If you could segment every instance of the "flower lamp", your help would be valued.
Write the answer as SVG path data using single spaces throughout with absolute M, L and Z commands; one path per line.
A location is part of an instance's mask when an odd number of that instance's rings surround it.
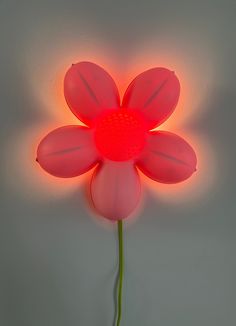
M 78 176 L 95 166 L 90 185 L 90 192 L 93 205 L 97 212 L 102 216 L 113 221 L 117 221 L 118 227 L 119 249 L 119 269 L 117 311 L 116 326 L 120 325 L 122 304 L 123 258 L 123 227 L 122 220 L 129 217 L 139 203 L 141 192 L 139 170 L 152 179 L 158 182 L 171 184 L 181 182 L 190 177 L 196 170 L 197 159 L 193 148 L 181 137 L 168 131 L 151 130 L 162 124 L 173 112 L 178 102 L 180 91 L 180 83 L 174 72 L 165 68 L 154 68 L 146 71 L 137 76 L 128 87 L 121 102 L 118 90 L 111 76 L 102 67 L 90 62 L 80 62 L 71 66 L 65 75 L 64 84 L 64 92 L 66 101 L 70 109 L 86 126 L 72 125 L 60 127 L 52 131 L 41 140 L 37 150 L 37 161 L 45 171 L 56 177 L 68 178 Z

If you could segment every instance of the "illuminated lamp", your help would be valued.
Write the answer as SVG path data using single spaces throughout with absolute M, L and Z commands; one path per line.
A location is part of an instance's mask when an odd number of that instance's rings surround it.
M 123 227 L 122 220 L 130 216 L 139 203 L 141 192 L 139 170 L 152 179 L 158 182 L 171 184 L 181 182 L 190 177 L 196 170 L 197 159 L 193 148 L 182 138 L 170 132 L 165 131 L 151 130 L 162 124 L 173 112 L 178 102 L 180 91 L 180 83 L 174 72 L 165 68 L 154 68 L 146 71 L 137 76 L 128 87 L 121 103 L 118 90 L 111 76 L 103 69 L 94 63 L 86 62 L 80 62 L 71 66 L 65 75 L 64 84 L 64 93 L 67 104 L 76 117 L 84 123 L 86 127 L 77 125 L 65 126 L 54 130 L 44 137 L 37 148 L 37 161 L 44 170 L 57 177 L 68 178 L 78 176 L 96 166 L 91 180 L 90 189 L 92 202 L 97 212 L 102 216 L 113 221 L 117 221 L 119 241 L 119 265 L 117 326 L 120 325 L 123 272 Z

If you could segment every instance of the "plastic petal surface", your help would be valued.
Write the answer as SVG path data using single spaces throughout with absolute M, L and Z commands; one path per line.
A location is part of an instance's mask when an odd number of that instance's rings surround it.
M 129 162 L 116 162 L 108 161 L 97 167 L 91 181 L 91 196 L 95 209 L 103 216 L 111 220 L 117 220 L 126 218 L 135 208 L 140 200 L 141 190 L 140 179 L 137 171 L 133 164 Z
M 40 143 L 37 150 L 37 160 L 41 167 L 49 173 L 55 176 L 62 177 L 72 177 L 77 176 L 89 170 L 98 160 L 98 155 L 93 142 L 93 131 L 86 127 L 74 126 L 66 126 L 54 130 L 47 135 Z
M 137 163 L 137 167 L 150 178 L 163 183 L 177 183 L 183 181 L 191 176 L 196 169 L 197 159 L 194 151 L 190 145 L 182 138 L 170 132 L 158 131 L 160 132 L 150 132 L 148 137 L 146 146 Z
M 122 107 L 136 109 L 141 111 L 146 119 L 150 130 L 164 122 L 169 117 L 176 107 L 179 98 L 180 90 L 180 83 L 174 72 L 164 68 L 153 68 L 142 73 L 134 79 L 126 90 L 123 100 Z
M 118 90 L 112 78 L 104 69 L 97 65 L 89 62 L 80 62 L 72 65 L 65 75 L 64 84 L 64 94 L 68 105 L 73 113 L 83 122 L 88 125 L 92 125 L 94 120 L 102 112 L 107 109 L 114 109 L 119 107 L 120 103 Z

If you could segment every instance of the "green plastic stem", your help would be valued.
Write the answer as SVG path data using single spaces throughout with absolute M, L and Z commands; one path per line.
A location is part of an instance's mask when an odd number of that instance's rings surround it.
M 123 282 L 124 264 L 123 245 L 123 224 L 122 220 L 118 220 L 117 225 L 118 223 L 118 229 L 119 249 L 119 274 L 118 285 L 117 283 L 118 289 L 117 305 L 117 321 L 116 326 L 119 326 L 121 321 L 122 309 L 122 298 Z

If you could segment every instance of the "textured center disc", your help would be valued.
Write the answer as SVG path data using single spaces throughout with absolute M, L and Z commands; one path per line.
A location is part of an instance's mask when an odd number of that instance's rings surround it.
M 116 161 L 123 161 L 131 159 L 137 156 L 140 152 L 144 146 L 145 142 L 146 129 L 144 121 L 139 114 L 133 111 L 122 108 L 108 113 L 104 116 L 100 118 L 97 122 L 95 133 L 95 142 L 98 149 L 101 154 L 105 157 L 111 160 Z

